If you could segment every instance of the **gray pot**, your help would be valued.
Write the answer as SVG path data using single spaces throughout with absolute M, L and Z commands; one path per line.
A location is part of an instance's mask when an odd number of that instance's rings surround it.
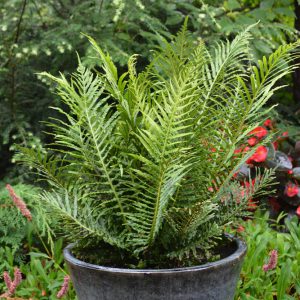
M 245 243 L 238 239 L 233 239 L 236 245 L 236 249 L 232 254 L 221 260 L 198 266 L 173 269 L 131 269 L 113 268 L 95 265 L 83 262 L 75 258 L 71 253 L 72 245 L 67 246 L 64 250 L 64 256 L 69 268 L 74 286 L 79 300 L 176 300 L 231 300 L 233 299 L 243 260 L 247 248 Z

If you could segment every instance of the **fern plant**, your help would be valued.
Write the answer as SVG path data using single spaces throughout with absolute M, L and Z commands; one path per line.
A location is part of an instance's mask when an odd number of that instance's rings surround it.
M 161 48 L 153 52 L 153 59 L 143 72 L 137 73 L 135 66 L 139 56 L 132 56 L 128 62 L 128 71 L 120 75 L 110 56 L 103 51 L 92 38 L 88 37 L 99 56 L 99 69 L 89 70 L 79 61 L 78 68 L 69 81 L 64 75 L 57 77 L 43 73 L 57 84 L 58 95 L 68 109 L 55 108 L 61 115 L 62 119 L 52 119 L 48 126 L 55 141 L 47 150 L 47 155 L 37 149 L 21 148 L 23 163 L 36 170 L 44 184 L 44 190 L 36 199 L 39 208 L 49 220 L 58 219 L 62 232 L 69 241 L 77 241 L 77 255 L 88 260 L 110 265 L 142 267 L 157 267 L 191 265 L 213 258 L 219 245 L 224 241 L 222 230 L 246 214 L 248 200 L 258 193 L 262 193 L 272 180 L 272 171 L 267 171 L 246 191 L 232 180 L 233 175 L 257 148 L 250 152 L 237 153 L 236 149 L 247 140 L 247 136 L 263 119 L 268 112 L 263 106 L 279 87 L 275 85 L 278 80 L 296 68 L 288 63 L 299 56 L 296 50 L 300 43 L 282 45 L 270 57 L 258 62 L 258 67 L 251 67 L 251 59 L 248 54 L 248 43 L 251 38 L 250 27 L 240 34 L 231 42 L 220 42 L 209 50 L 202 41 L 196 44 L 186 29 L 186 22 L 181 31 L 169 42 L 163 39 Z

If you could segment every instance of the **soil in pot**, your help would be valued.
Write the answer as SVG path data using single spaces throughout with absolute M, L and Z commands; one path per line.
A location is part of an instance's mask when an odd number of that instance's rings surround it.
M 246 252 L 246 244 L 237 239 L 232 239 L 225 247 L 220 243 L 219 250 L 223 256 L 227 256 L 216 261 L 197 266 L 155 269 L 128 269 L 117 267 L 109 267 L 87 263 L 76 258 L 72 254 L 72 245 L 68 246 L 64 251 L 64 255 L 70 270 L 72 278 L 77 294 L 79 300 L 154 300 L 162 299 L 167 300 L 231 300 L 233 299 L 242 264 L 243 258 Z
M 142 269 L 169 269 L 196 266 L 216 261 L 227 257 L 234 253 L 237 249 L 237 245 L 235 240 L 227 236 L 211 243 L 215 246 L 208 251 L 202 251 L 199 247 L 195 257 L 189 256 L 190 257 L 185 256 L 180 259 L 175 259 L 169 257 L 160 250 L 164 248 L 159 246 L 155 249 L 151 249 L 143 254 L 143 260 L 137 260 L 135 256 L 130 252 L 123 251 L 107 244 L 98 245 L 97 248 L 90 247 L 82 249 L 74 246 L 72 249 L 72 254 L 78 259 L 87 263 L 108 267 L 117 268 Z

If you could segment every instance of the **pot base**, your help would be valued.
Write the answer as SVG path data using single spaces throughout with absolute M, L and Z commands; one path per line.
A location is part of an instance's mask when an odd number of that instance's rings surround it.
M 198 266 L 174 269 L 142 270 L 114 268 L 105 267 L 86 263 L 75 258 L 71 252 L 72 244 L 65 248 L 64 253 L 65 258 L 71 273 L 71 277 L 79 300 L 186 300 L 232 300 L 234 296 L 236 286 L 242 265 L 243 258 L 246 252 L 246 244 L 240 240 L 235 239 L 237 250 L 229 256 L 223 259 L 210 263 Z

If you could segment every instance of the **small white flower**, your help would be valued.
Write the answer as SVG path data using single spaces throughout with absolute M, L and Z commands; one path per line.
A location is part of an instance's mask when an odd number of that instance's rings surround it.
M 37 54 L 38 56 L 38 52 L 37 48 L 33 48 L 31 51 L 31 54 L 36 56 Z
M 60 45 L 58 46 L 57 47 L 57 48 L 60 53 L 64 53 L 65 51 L 65 49 Z
M 50 56 L 52 53 L 50 49 L 46 49 L 45 52 L 47 56 Z

